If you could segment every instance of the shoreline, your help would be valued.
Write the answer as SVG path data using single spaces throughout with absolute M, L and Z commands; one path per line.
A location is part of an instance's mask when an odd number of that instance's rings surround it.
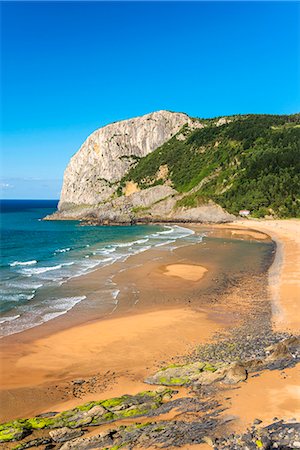
M 299 333 L 300 329 L 300 319 L 298 309 L 300 305 L 300 238 L 299 234 L 300 224 L 300 219 L 259 221 L 251 219 L 252 220 L 237 222 L 243 229 L 249 227 L 257 229 L 264 233 L 267 233 L 276 244 L 275 258 L 269 270 L 269 287 L 271 294 L 273 309 L 273 320 L 274 330 L 280 331 L 284 331 L 288 330 L 295 333 Z
M 55 331 L 55 327 L 47 337 L 37 337 L 32 342 L 30 335 L 34 337 L 35 333 L 27 333 L 30 337 L 24 340 L 31 346 L 31 354 L 27 355 L 25 350 L 18 348 L 13 356 L 15 359 L 20 352 L 23 356 L 18 360 L 18 368 L 22 371 L 24 380 L 24 369 L 30 365 L 31 371 L 31 379 L 34 374 L 34 367 L 40 366 L 44 356 L 47 353 L 48 364 L 54 368 L 58 349 L 61 357 L 55 373 L 60 373 L 60 377 L 52 379 L 50 383 L 56 382 L 62 388 L 61 393 L 75 385 L 66 380 L 70 377 L 70 366 L 63 365 L 64 359 L 68 361 L 67 354 L 72 353 L 74 336 L 77 335 L 78 339 L 82 341 L 83 337 L 95 335 L 100 326 L 106 323 L 106 343 L 102 341 L 102 350 L 98 353 L 103 355 L 103 351 L 106 346 L 107 361 L 102 359 L 101 364 L 107 371 L 99 378 L 100 384 L 109 378 L 112 382 L 104 386 L 103 392 L 95 391 L 87 392 L 72 399 L 62 398 L 56 402 L 54 398 L 43 398 L 42 391 L 49 388 L 49 372 L 43 377 L 34 379 L 38 381 L 36 393 L 42 397 L 38 398 L 37 404 L 32 406 L 31 411 L 23 414 L 25 416 L 46 412 L 50 409 L 61 410 L 75 406 L 88 400 L 111 397 L 129 392 L 135 393 L 146 388 L 143 380 L 146 375 L 152 372 L 164 362 L 177 361 L 179 355 L 188 353 L 197 344 L 210 341 L 215 332 L 225 331 L 229 329 L 229 323 L 233 316 L 222 308 L 220 312 L 219 304 L 195 308 L 195 303 L 192 308 L 188 304 L 180 305 L 177 309 L 166 301 L 165 308 L 161 308 L 157 311 L 158 305 L 154 303 L 150 310 L 144 309 L 139 305 L 140 311 L 119 312 L 114 317 L 90 320 L 86 324 L 67 327 L 62 331 Z M 279 259 L 280 253 L 278 245 L 280 232 L 274 232 L 272 227 L 268 228 L 264 223 L 254 224 L 247 221 L 224 225 L 217 225 L 211 228 L 239 229 L 245 235 L 250 232 L 249 236 L 257 230 L 276 238 L 277 248 L 275 259 L 268 272 L 269 280 L 273 278 L 273 289 L 280 289 L 286 258 L 282 257 L 281 264 Z M 113 347 L 107 354 L 107 345 L 111 346 L 114 329 L 118 330 L 115 349 L 119 347 L 121 342 L 128 362 L 128 349 L 130 349 L 132 357 L 136 358 L 137 352 L 137 341 L 142 341 L 141 352 L 138 357 L 140 361 L 140 370 L 135 366 L 134 371 L 129 374 L 123 371 L 116 382 L 116 377 L 111 373 L 115 370 L 107 367 L 112 365 L 110 356 L 113 352 Z M 23 395 L 24 405 L 31 397 L 30 384 L 22 387 L 19 382 L 19 388 L 15 385 L 9 388 L 10 392 L 9 398 Z M 168 280 L 174 282 L 174 290 L 176 291 L 180 285 L 185 295 L 187 286 L 197 282 L 197 281 L 185 280 L 181 277 L 165 276 Z M 91 363 L 90 357 L 81 359 L 84 364 L 77 368 L 79 372 L 73 371 L 72 377 L 84 378 L 88 379 L 88 367 Z M 153 344 L 154 336 L 163 336 L 170 341 L 162 352 L 161 337 L 157 342 L 157 351 L 154 358 L 149 358 L 149 349 Z M 245 391 L 244 386 L 240 391 L 238 396 L 239 400 L 233 402 L 232 411 L 241 411 L 241 400 Z M 158 270 L 155 281 L 159 280 L 161 273 L 168 264 L 162 265 L 161 261 L 156 265 Z M 281 330 L 286 330 L 287 323 L 275 319 L 275 326 Z M 241 305 L 237 294 L 232 304 L 234 309 L 238 303 L 241 313 L 245 309 L 245 305 Z M 269 376 L 267 381 L 259 382 L 259 386 L 274 383 L 274 376 Z M 124 343 L 124 339 L 128 334 L 128 329 L 133 336 L 130 344 Z M 288 251 L 289 241 L 287 237 L 281 249 L 283 253 Z M 195 329 L 195 325 L 199 319 L 202 326 L 201 334 Z M 191 331 L 183 343 L 182 338 L 186 333 L 187 328 Z M 173 259 L 178 260 L 182 255 L 179 250 Z M 289 377 L 294 381 L 294 368 L 289 370 L 293 374 Z M 200 284 L 207 280 L 205 274 L 203 280 L 198 280 Z M 136 334 L 132 333 L 138 322 L 140 328 L 135 329 Z M 146 353 L 146 367 L 142 356 Z M 88 348 L 88 341 L 84 342 L 83 347 Z M 258 236 L 254 234 L 251 239 L 257 240 Z M 19 347 L 20 339 L 16 340 L 17 347 Z M 250 421 L 248 413 L 246 423 Z M 282 387 L 279 380 L 276 384 Z M 157 328 L 151 324 L 156 322 Z M 161 288 L 166 286 L 164 281 Z M 62 344 L 57 347 L 59 340 Z M 242 428 L 247 424 L 241 423 Z M 227 295 L 227 301 L 231 298 Z M 180 337 L 176 342 L 176 336 Z M 283 292 L 286 296 L 288 291 Z M 150 283 L 154 282 L 152 277 Z M 292 325 L 296 326 L 293 320 Z M 250 386 L 251 381 L 246 385 Z M 172 332 L 167 332 L 168 328 Z M 6 418 L 11 418 L 8 414 Z M 212 273 L 209 269 L 208 274 Z M 239 318 L 236 318 L 238 324 Z

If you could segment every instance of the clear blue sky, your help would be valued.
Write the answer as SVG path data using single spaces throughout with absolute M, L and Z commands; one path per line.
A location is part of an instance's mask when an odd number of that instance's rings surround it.
M 69 159 L 93 130 L 107 123 L 161 109 L 183 111 L 193 116 L 207 117 L 237 113 L 293 113 L 300 110 L 299 31 L 299 3 L 287 2 L 182 2 L 84 3 L 9 2 L 2 4 L 2 175 L 2 198 L 58 198 L 64 169 Z

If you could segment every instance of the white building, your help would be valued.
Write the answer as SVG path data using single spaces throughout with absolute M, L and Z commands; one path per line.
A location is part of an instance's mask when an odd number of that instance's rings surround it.
M 250 215 L 250 211 L 248 210 L 240 210 L 239 213 L 240 216 L 246 217 Z

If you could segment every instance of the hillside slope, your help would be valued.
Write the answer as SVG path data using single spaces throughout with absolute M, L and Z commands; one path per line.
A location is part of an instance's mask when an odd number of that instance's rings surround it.
M 94 133 L 72 159 L 66 171 L 59 210 L 51 219 L 90 219 L 100 223 L 144 221 L 188 221 L 221 222 L 230 220 L 242 209 L 250 210 L 252 216 L 300 217 L 300 115 L 241 115 L 211 119 L 191 119 L 185 114 L 162 111 L 128 121 L 118 122 L 103 128 Z
M 183 195 L 177 202 L 176 207 L 197 207 L 211 199 L 233 214 L 237 214 L 243 208 L 249 209 L 254 216 L 275 215 L 279 217 L 300 216 L 300 115 L 286 116 L 260 115 L 232 116 L 221 120 L 206 121 L 204 129 L 191 130 L 186 126 L 168 142 L 138 162 L 121 181 L 123 187 L 128 181 L 136 183 L 139 188 L 143 189 L 160 184 L 167 184 Z

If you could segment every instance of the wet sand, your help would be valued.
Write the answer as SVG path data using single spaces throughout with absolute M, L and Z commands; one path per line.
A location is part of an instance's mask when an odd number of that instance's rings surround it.
M 273 317 L 273 331 L 285 332 L 287 331 L 296 334 L 300 333 L 300 316 L 299 312 L 300 296 L 300 220 L 296 219 L 289 220 L 251 220 L 239 221 L 235 224 L 229 225 L 233 228 L 237 227 L 242 230 L 253 229 L 268 234 L 276 242 L 277 248 L 275 259 L 269 271 L 269 287 L 271 296 Z M 261 419 L 263 427 L 270 424 L 275 417 L 286 420 L 295 419 L 300 422 L 300 370 L 299 366 L 281 371 L 267 371 L 256 377 L 251 377 L 230 394 L 230 402 L 221 397 L 221 402 L 228 408 L 225 414 L 232 415 L 238 417 L 231 427 L 233 432 L 244 431 L 257 418 Z M 234 228 L 233 233 L 237 234 Z M 253 237 L 253 232 L 249 232 Z
M 179 277 L 189 281 L 197 281 L 201 280 L 201 279 L 207 271 L 207 269 L 198 265 L 182 264 L 174 264 L 166 266 L 164 271 L 165 275 L 173 277 Z
M 239 389 L 226 393 L 226 398 L 230 400 L 222 401 L 228 408 L 224 414 L 234 416 L 238 419 L 231 425 L 234 432 L 244 431 L 258 417 L 262 422 L 262 426 L 266 426 L 274 421 L 274 417 L 287 420 L 295 419 L 300 420 L 300 371 L 298 366 L 280 371 L 266 371 L 260 374 L 256 377 L 252 377 L 246 382 L 241 384 Z
M 277 249 L 275 261 L 271 268 L 269 281 L 271 294 L 274 304 L 274 329 L 278 331 L 284 331 L 288 330 L 293 333 L 299 333 L 300 329 L 300 316 L 299 312 L 300 302 L 300 219 L 289 219 L 291 220 L 249 221 L 243 221 L 238 225 L 245 228 L 249 226 L 268 234 L 277 243 Z

